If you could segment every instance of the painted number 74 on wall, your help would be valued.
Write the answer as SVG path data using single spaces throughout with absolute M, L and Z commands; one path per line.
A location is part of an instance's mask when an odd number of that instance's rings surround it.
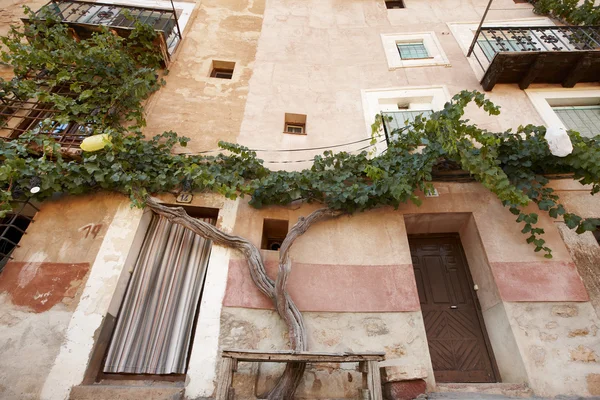
M 79 229 L 80 233 L 85 231 L 85 238 L 87 238 L 91 235 L 94 240 L 98 234 L 99 234 L 101 230 L 103 225 L 101 224 L 97 224 L 92 223 L 85 225 L 80 228 Z

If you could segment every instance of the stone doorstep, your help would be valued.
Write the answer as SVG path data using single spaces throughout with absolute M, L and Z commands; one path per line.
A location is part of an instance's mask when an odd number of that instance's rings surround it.
M 73 387 L 70 393 L 69 400 L 179 400 L 183 399 L 184 391 L 184 387 L 162 386 L 148 386 L 102 385 L 99 384 L 95 385 L 82 385 Z
M 380 372 L 383 383 L 398 382 L 404 381 L 423 380 L 427 379 L 427 371 L 424 367 L 406 366 L 397 366 L 386 366 L 380 367 Z
M 496 395 L 500 395 L 514 397 L 520 397 L 525 398 L 533 396 L 533 393 L 527 384 L 521 383 L 438 383 L 434 392 L 443 393 L 472 393 Z

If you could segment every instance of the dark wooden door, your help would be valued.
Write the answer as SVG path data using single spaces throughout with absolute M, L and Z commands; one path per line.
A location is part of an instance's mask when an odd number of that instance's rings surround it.
M 410 247 L 416 280 L 431 358 L 436 382 L 496 382 L 498 375 L 484 327 L 480 309 L 458 236 L 416 236 L 409 238 Z

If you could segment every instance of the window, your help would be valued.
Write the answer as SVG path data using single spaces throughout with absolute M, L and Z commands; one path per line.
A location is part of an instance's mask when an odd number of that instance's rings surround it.
M 432 114 L 433 111 L 429 109 L 418 110 L 414 110 L 406 109 L 407 110 L 391 111 L 382 111 L 382 114 L 385 118 L 386 128 L 391 132 L 397 129 L 403 128 L 407 125 L 415 121 L 415 118 L 420 115 L 423 117 L 427 117 Z
M 263 228 L 261 245 L 261 249 L 267 250 L 278 251 L 280 247 L 288 232 L 289 224 L 288 220 L 264 219 L 263 224 Z
M 538 89 L 530 89 L 524 90 L 547 127 L 552 127 L 567 130 L 571 129 L 578 132 L 583 136 L 592 137 L 600 134 L 600 89 L 593 87 L 588 88 Z M 570 141 L 566 132 L 564 132 L 564 142 L 568 144 Z
M 563 123 L 567 129 L 579 132 L 582 136 L 591 137 L 600 135 L 600 105 L 591 105 L 587 106 L 557 106 L 551 107 Z
M 594 236 L 599 245 L 600 245 L 600 228 L 597 228 L 593 233 Z
M 410 123 L 419 115 L 427 117 L 434 111 L 443 109 L 444 105 L 451 97 L 446 87 L 441 86 L 392 88 L 381 90 L 363 90 L 362 95 L 364 111 L 364 116 L 366 123 L 365 131 L 370 137 L 371 133 L 371 124 L 375 121 L 376 115 L 380 114 L 387 117 L 381 132 L 381 139 L 386 135 L 385 139 L 392 141 L 398 138 L 399 132 L 393 132 L 406 126 L 407 122 Z M 386 146 L 377 146 L 377 152 L 382 151 Z
M 39 133 L 47 135 L 51 137 L 63 147 L 78 147 L 85 138 L 93 134 L 92 128 L 88 126 L 82 126 L 75 122 L 61 123 L 52 120 L 57 111 L 52 104 L 41 103 L 36 101 L 22 100 L 15 98 L 5 99 L 0 104 L 0 137 L 12 139 L 16 138 L 26 132 Z M 60 87 L 53 90 L 53 92 L 70 96 L 69 87 Z
M 401 0 L 397 0 L 393 1 L 385 1 L 386 8 L 389 9 L 400 9 L 405 8 L 404 2 Z
M 212 66 L 210 76 L 211 77 L 225 79 L 232 79 L 235 66 L 235 62 L 219 61 L 213 59 Z
M 425 46 L 422 42 L 418 43 L 397 43 L 397 47 L 400 54 L 401 59 L 419 59 L 428 58 L 429 55 Z
M 449 62 L 434 32 L 423 32 L 419 33 L 382 34 L 381 37 L 388 64 L 389 69 L 392 70 L 399 68 L 430 66 L 449 66 Z
M 300 114 L 286 113 L 285 116 L 284 133 L 295 134 L 306 134 L 306 115 Z
M 302 125 L 300 125 L 286 124 L 285 129 L 286 133 L 290 133 L 303 134 L 304 132 L 304 126 Z
M 104 374 L 121 373 L 151 375 L 181 375 L 186 374 L 194 327 L 212 246 L 212 242 L 201 237 L 184 227 L 173 223 L 161 216 L 153 215 L 138 256 L 119 313 L 103 367 Z M 214 225 L 216 220 L 210 217 L 201 219 Z
M 27 202 L 20 202 L 14 212 L 0 219 L 0 274 L 10 258 L 12 253 L 18 246 L 18 244 L 32 220 L 37 210 L 34 206 Z

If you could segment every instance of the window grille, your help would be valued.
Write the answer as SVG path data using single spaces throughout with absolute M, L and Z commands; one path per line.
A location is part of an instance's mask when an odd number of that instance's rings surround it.
M 427 117 L 432 114 L 433 110 L 398 110 L 400 111 L 384 112 L 381 113 L 384 121 L 384 131 L 388 144 L 392 141 L 398 140 L 401 134 L 399 130 L 403 129 L 409 124 L 415 121 L 415 118 L 420 115 L 423 117 Z
M 0 274 L 8 261 L 12 258 L 11 255 L 15 248 L 18 248 L 20 239 L 24 235 L 27 228 L 32 221 L 33 217 L 24 213 L 31 207 L 37 212 L 39 210 L 29 202 L 17 202 L 14 212 L 7 215 L 4 218 L 0 219 Z
M 590 106 L 559 106 L 553 107 L 554 111 L 566 127 L 567 129 L 579 132 L 582 136 L 589 137 L 600 135 L 600 105 L 592 105 Z
M 397 46 L 401 59 L 409 60 L 410 59 L 418 59 L 429 58 L 428 52 L 424 44 L 422 43 L 398 43 Z
M 77 122 L 59 123 L 51 119 L 59 112 L 52 104 L 38 102 L 34 100 L 22 100 L 15 97 L 4 97 L 0 103 L 0 137 L 11 139 L 15 139 L 24 133 L 29 131 L 35 134 L 39 133 L 47 135 L 51 137 L 63 147 L 78 147 L 81 142 L 87 137 L 93 134 L 91 127 L 79 125 Z M 52 90 L 53 93 L 69 96 L 74 95 L 70 93 L 68 87 L 60 87 Z

